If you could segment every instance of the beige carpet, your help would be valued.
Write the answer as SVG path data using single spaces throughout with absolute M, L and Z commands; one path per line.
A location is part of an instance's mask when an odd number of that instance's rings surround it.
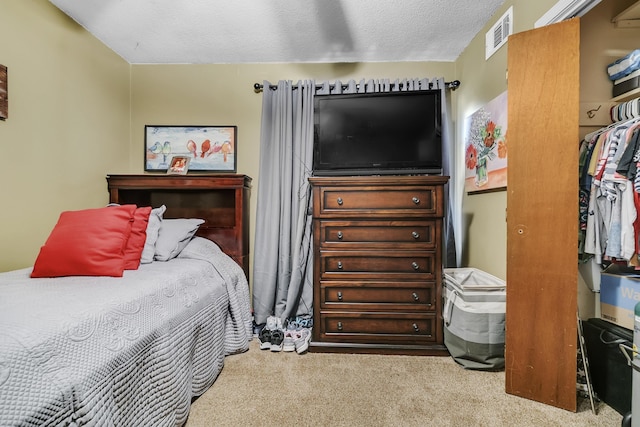
M 577 414 L 504 393 L 504 372 L 485 372 L 464 370 L 449 357 L 396 356 L 378 355 L 277 353 L 259 349 L 255 338 L 248 352 L 227 357 L 222 372 L 213 386 L 193 404 L 186 427 L 233 426 L 454 426 L 524 426 L 551 427 L 620 426 L 622 418 L 615 410 L 602 403 L 597 405 L 598 415 L 592 414 L 587 400 L 579 399 L 580 407 Z

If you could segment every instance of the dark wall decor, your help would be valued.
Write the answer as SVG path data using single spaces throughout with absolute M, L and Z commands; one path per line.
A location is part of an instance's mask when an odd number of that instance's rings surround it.
M 0 65 L 0 120 L 6 120 L 8 117 L 8 89 L 7 76 L 8 74 L 6 66 Z

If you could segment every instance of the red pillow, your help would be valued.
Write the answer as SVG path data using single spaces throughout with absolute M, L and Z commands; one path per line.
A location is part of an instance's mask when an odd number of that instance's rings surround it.
M 63 212 L 40 252 L 35 263 L 30 277 L 88 276 L 108 276 L 121 277 L 124 269 L 124 251 L 132 228 L 134 213 L 136 209 L 136 205 L 123 205 L 110 207 Z
M 142 253 L 146 239 L 146 231 L 152 207 L 140 207 L 135 210 L 134 215 L 134 220 L 124 253 L 125 263 L 125 270 L 134 270 L 139 267 Z

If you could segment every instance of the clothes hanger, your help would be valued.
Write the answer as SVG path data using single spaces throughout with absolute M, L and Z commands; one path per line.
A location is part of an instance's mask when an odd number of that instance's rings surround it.
M 612 107 L 610 115 L 614 122 L 604 127 L 585 135 L 584 140 L 589 141 L 603 133 L 620 126 L 629 125 L 640 120 L 640 98 L 638 98 Z M 619 115 L 613 111 L 620 108 L 624 108 L 625 112 L 624 117 L 621 121 Z

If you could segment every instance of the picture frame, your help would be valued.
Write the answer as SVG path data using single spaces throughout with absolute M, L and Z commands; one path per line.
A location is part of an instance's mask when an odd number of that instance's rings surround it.
M 189 158 L 188 172 L 237 173 L 237 126 L 201 126 L 145 125 L 144 164 L 144 170 L 148 172 L 167 172 L 170 168 L 171 159 L 177 156 Z
M 468 195 L 507 190 L 508 144 L 508 133 L 507 90 L 498 96 L 483 106 L 465 119 L 465 189 Z
M 173 156 L 170 162 L 169 168 L 167 170 L 167 174 L 172 174 L 183 175 L 187 174 L 191 157 L 187 156 Z
M 0 64 L 0 120 L 5 121 L 8 117 L 8 70 L 6 66 Z

